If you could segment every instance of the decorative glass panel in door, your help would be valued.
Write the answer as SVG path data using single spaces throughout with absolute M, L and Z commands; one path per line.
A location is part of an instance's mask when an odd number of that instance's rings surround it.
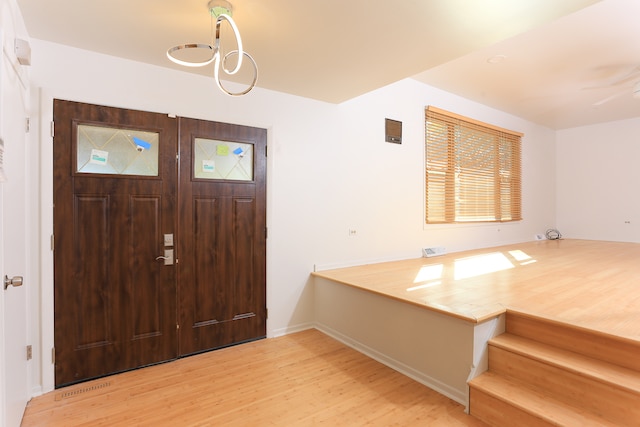
M 76 171 L 80 173 L 99 174 L 149 176 L 158 176 L 159 133 L 91 125 L 77 125 L 77 147 L 76 158 L 77 166 Z
M 214 140 L 201 138 L 195 138 L 194 149 L 194 177 L 202 179 L 243 181 L 253 181 L 253 144 L 247 143 Z

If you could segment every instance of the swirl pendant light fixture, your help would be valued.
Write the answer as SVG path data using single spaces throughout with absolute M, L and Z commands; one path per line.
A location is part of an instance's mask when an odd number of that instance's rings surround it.
M 211 0 L 208 4 L 208 8 L 211 16 L 212 28 L 212 44 L 190 43 L 175 46 L 167 50 L 167 57 L 173 62 L 180 65 L 190 67 L 199 67 L 214 63 L 214 80 L 221 91 L 230 96 L 239 96 L 247 94 L 256 84 L 258 76 L 258 69 L 255 60 L 244 50 L 240 34 L 236 24 L 232 17 L 232 5 L 228 1 L 220 0 Z M 252 83 L 244 90 L 239 92 L 231 92 L 223 86 L 220 77 L 220 69 L 223 73 L 231 76 L 237 73 L 242 66 L 244 56 L 248 59 L 252 65 L 254 70 Z M 221 36 L 221 27 L 223 22 L 228 23 L 232 30 L 236 41 L 237 49 L 228 52 L 222 56 L 220 34 Z M 190 51 L 188 50 L 201 49 L 209 52 L 210 54 L 206 60 L 200 61 L 189 61 L 177 58 L 175 54 L 180 51 Z M 227 61 L 231 58 L 237 56 L 236 66 L 232 69 L 227 68 Z

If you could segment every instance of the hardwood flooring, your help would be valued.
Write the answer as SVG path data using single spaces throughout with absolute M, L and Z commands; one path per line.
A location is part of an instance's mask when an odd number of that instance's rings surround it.
M 376 426 L 486 426 L 481 422 L 465 414 L 461 405 L 315 330 L 236 346 L 61 389 L 33 399 L 27 407 L 22 426 L 213 426 L 311 426 L 315 425 Z M 640 342 L 640 293 L 636 290 L 640 269 L 640 245 L 631 243 L 561 240 L 535 242 L 450 254 L 435 258 L 424 258 L 317 272 L 315 275 L 473 322 L 478 322 L 511 309 L 615 335 Z
M 284 336 L 239 345 L 68 387 L 34 398 L 27 406 L 22 426 L 246 426 L 311 426 L 320 425 L 343 426 L 487 426 L 480 421 L 464 413 L 463 406 L 362 354 L 314 329 Z

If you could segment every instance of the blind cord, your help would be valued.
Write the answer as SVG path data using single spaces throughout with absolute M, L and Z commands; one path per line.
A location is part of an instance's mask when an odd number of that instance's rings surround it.
M 552 240 L 558 240 L 562 238 L 562 236 L 560 232 L 556 229 L 548 229 L 545 234 L 547 239 Z

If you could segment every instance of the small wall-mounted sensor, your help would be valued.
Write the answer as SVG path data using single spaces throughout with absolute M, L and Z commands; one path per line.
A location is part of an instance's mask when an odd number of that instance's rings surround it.
M 15 38 L 15 54 L 18 60 L 21 65 L 31 65 L 31 49 L 28 41 Z
M 402 122 L 386 118 L 385 121 L 385 141 L 391 143 L 402 144 Z

